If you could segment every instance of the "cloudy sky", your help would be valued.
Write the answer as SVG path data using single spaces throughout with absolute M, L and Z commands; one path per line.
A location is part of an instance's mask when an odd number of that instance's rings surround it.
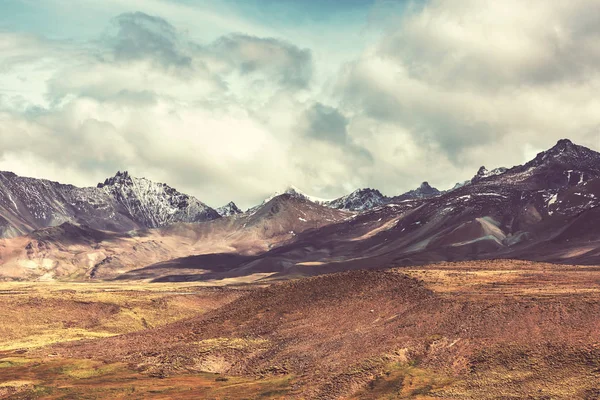
M 400 194 L 426 180 L 442 190 L 471 177 L 482 164 L 489 168 L 521 164 L 564 137 L 600 151 L 600 2 L 596 0 L 463 0 L 457 1 L 323 0 L 1 0 L 0 5 L 0 169 L 85 186 L 94 185 L 119 170 L 165 182 L 216 207 L 234 199 L 242 208 L 258 203 L 268 194 L 293 184 L 309 194 L 331 199 L 361 187 L 374 187 L 389 195 Z

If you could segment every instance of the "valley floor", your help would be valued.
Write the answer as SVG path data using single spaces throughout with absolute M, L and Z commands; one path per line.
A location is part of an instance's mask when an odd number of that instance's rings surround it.
M 439 264 L 381 271 L 353 271 L 261 286 L 251 285 L 209 287 L 194 283 L 84 283 L 34 282 L 0 283 L 0 398 L 21 399 L 103 398 L 156 399 L 339 398 L 376 399 L 600 399 L 600 267 L 568 266 L 520 261 L 500 260 Z

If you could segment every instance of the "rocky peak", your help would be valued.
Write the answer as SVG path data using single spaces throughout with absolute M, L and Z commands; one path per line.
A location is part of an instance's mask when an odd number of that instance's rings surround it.
M 485 179 L 485 182 L 492 184 L 519 185 L 532 189 L 540 190 L 545 189 L 556 189 L 579 184 L 595 177 L 600 177 L 600 153 L 583 146 L 577 145 L 567 139 L 561 139 L 551 148 L 537 154 L 535 158 L 523 165 L 517 166 L 505 171 L 493 178 Z M 471 182 L 478 182 L 483 179 L 477 174 Z M 491 178 L 493 170 L 483 176 Z
M 485 166 L 481 166 L 474 177 L 472 178 L 471 182 L 474 183 L 482 179 L 502 174 L 508 171 L 508 169 L 504 167 L 494 168 L 496 169 L 488 170 Z
M 429 191 L 433 189 L 427 181 L 425 181 L 420 185 L 418 189 L 422 191 Z
M 154 228 L 164 226 L 176 222 L 192 222 L 205 221 L 221 217 L 216 211 L 193 197 L 180 192 L 164 183 L 157 183 L 145 178 L 134 178 L 126 171 L 118 171 L 115 176 L 108 178 L 97 187 L 111 197 L 127 211 L 136 221 L 140 221 L 143 226 Z
M 0 175 L 8 179 L 11 179 L 16 177 L 18 176 L 14 173 L 9 171 L 0 171 Z
M 600 162 L 600 153 L 580 145 L 576 145 L 568 139 L 561 139 L 553 147 L 546 151 L 538 153 L 535 159 L 524 165 L 528 167 L 537 167 L 537 166 L 554 164 L 567 165 L 574 168 L 598 167 Z
M 383 197 L 379 190 L 370 188 L 361 188 L 363 189 L 358 189 L 354 191 L 351 195 L 360 196 L 370 196 Z
M 446 191 L 446 192 L 450 192 L 451 191 L 456 190 L 465 186 L 471 183 L 471 181 L 469 180 L 468 180 L 461 182 L 457 182 L 452 188 Z
M 401 201 L 415 199 L 422 199 L 437 196 L 443 193 L 437 189 L 433 187 L 426 181 L 425 181 L 416 189 L 407 192 L 401 195 L 392 198 L 392 201 L 396 202 Z
M 440 194 L 439 190 L 433 187 L 426 181 L 425 181 L 415 190 L 408 192 L 411 193 L 417 197 L 421 198 L 434 196 Z
M 110 186 L 126 184 L 131 184 L 133 181 L 132 177 L 129 175 L 128 171 L 117 171 L 117 173 L 112 177 L 107 178 L 103 183 L 99 183 L 97 186 L 98 188 L 102 188 L 106 186 Z
M 562 139 L 558 140 L 557 144 L 552 148 L 562 150 L 574 147 L 575 146 L 573 142 L 571 140 L 564 138 L 566 139 Z
M 560 139 L 553 147 L 546 151 L 538 154 L 542 154 L 546 161 L 549 157 L 554 158 L 558 158 L 577 157 L 586 153 L 590 150 L 589 149 L 576 145 L 568 139 Z
M 242 209 L 241 211 L 234 202 L 229 202 L 229 203 L 223 206 L 219 207 L 215 209 L 218 214 L 223 217 L 225 217 L 242 213 Z
M 292 196 L 293 197 L 299 197 L 303 198 L 307 197 L 307 196 L 294 186 L 289 186 L 284 190 L 282 194 L 288 194 Z
M 328 202 L 324 203 L 326 205 L 333 208 L 354 211 L 365 211 L 382 205 L 387 202 L 387 197 L 381 194 L 378 190 L 369 188 L 364 188 L 356 190 L 350 194 Z
M 143 228 L 156 228 L 179 222 L 199 222 L 220 218 L 218 213 L 194 197 L 181 193 L 165 184 L 153 182 L 144 178 L 134 178 L 126 171 L 120 172 L 94 187 L 79 188 L 72 185 L 66 185 L 42 179 L 19 177 L 12 173 L 0 173 L 0 237 L 9 237 L 28 233 L 34 230 L 58 225 L 67 222 L 81 226 L 86 225 L 93 229 L 122 232 Z

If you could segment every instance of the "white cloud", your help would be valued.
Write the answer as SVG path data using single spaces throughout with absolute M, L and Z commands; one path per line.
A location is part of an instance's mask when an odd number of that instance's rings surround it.
M 466 171 L 474 171 L 478 164 L 511 165 L 523 162 L 523 155 L 530 148 L 546 148 L 562 137 L 568 137 L 581 144 L 596 148 L 600 147 L 600 104 L 595 93 L 600 89 L 600 73 L 597 69 L 600 53 L 600 3 L 583 0 L 560 2 L 506 0 L 501 2 L 473 0 L 450 2 L 434 0 L 410 11 L 398 20 L 397 27 L 355 61 L 345 66 L 339 76 L 336 88 L 344 112 L 353 115 L 349 129 L 358 136 L 369 135 L 369 149 L 379 160 L 386 158 L 384 149 L 390 147 L 390 136 L 365 130 L 366 121 L 374 121 L 395 128 L 400 136 L 408 134 L 411 139 L 398 147 L 411 149 L 409 158 L 386 159 L 394 169 L 403 169 L 415 165 L 421 166 L 422 172 L 412 182 L 427 179 L 437 184 L 468 178 Z M 433 162 L 436 168 L 427 168 Z M 388 183 L 382 189 L 389 190 Z
M 317 31 L 290 43 L 294 30 L 286 32 L 287 41 L 260 32 L 259 27 L 241 24 L 237 34 L 232 27 L 203 43 L 187 30 L 198 10 L 157 0 L 128 4 L 114 0 L 111 4 L 124 12 L 98 40 L 81 43 L 49 40 L 24 34 L 0 33 L 0 118 L 0 168 L 77 184 L 93 184 L 118 170 L 129 169 L 134 174 L 164 181 L 215 206 L 234 200 L 246 207 L 259 202 L 262 197 L 291 183 L 320 197 L 334 197 L 364 186 L 376 187 L 389 195 L 399 194 L 426 180 L 442 188 L 471 177 L 481 164 L 491 167 L 517 164 L 564 136 L 595 149 L 600 148 L 599 62 L 600 58 L 600 5 L 594 0 L 548 2 L 466 0 L 461 2 L 431 1 L 396 16 L 385 13 L 386 29 L 379 40 L 330 77 L 334 58 L 317 56 L 329 47 L 307 49 L 297 44 L 318 41 Z M 225 29 L 220 18 L 208 13 L 202 16 Z M 134 12 L 137 7 L 156 16 Z M 340 49 L 345 58 L 354 51 Z
M 310 84 L 312 69 L 311 51 L 271 38 L 260 38 L 238 34 L 226 36 L 207 46 L 194 43 L 161 18 L 136 13 L 122 15 L 115 19 L 115 29 L 96 46 L 80 47 L 78 52 L 54 47 L 47 41 L 11 35 L 12 44 L 0 62 L 6 70 L 17 71 L 44 87 L 35 94 L 47 100 L 2 98 L 0 136 L 2 165 L 8 169 L 13 162 L 15 172 L 62 180 L 66 177 L 79 184 L 128 168 L 134 173 L 165 181 L 197 196 L 215 206 L 233 199 L 248 207 L 273 190 L 286 184 L 295 171 L 287 156 L 290 149 L 285 137 L 269 129 L 271 115 L 260 106 L 273 97 L 286 98 L 298 108 L 303 108 L 294 95 Z M 297 114 L 293 113 L 273 116 L 289 132 Z M 52 58 L 52 68 L 39 71 L 32 67 L 47 57 Z M 20 157 L 29 160 L 29 167 L 15 161 Z M 264 93 L 252 93 L 247 88 L 261 88 Z M 66 60 L 56 64 L 62 56 Z

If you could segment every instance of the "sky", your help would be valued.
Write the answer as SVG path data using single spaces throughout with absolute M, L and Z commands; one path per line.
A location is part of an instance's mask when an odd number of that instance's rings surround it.
M 215 207 L 233 200 L 243 209 L 255 205 L 270 194 L 291 185 L 320 198 L 335 198 L 359 188 L 372 187 L 391 197 L 417 187 L 423 180 L 443 190 L 472 177 L 481 165 L 491 168 L 522 164 L 563 138 L 600 151 L 600 3 L 596 0 L 459 0 L 77 0 L 1 0 L 0 5 L 0 170 L 89 187 L 120 171 L 166 183 Z

